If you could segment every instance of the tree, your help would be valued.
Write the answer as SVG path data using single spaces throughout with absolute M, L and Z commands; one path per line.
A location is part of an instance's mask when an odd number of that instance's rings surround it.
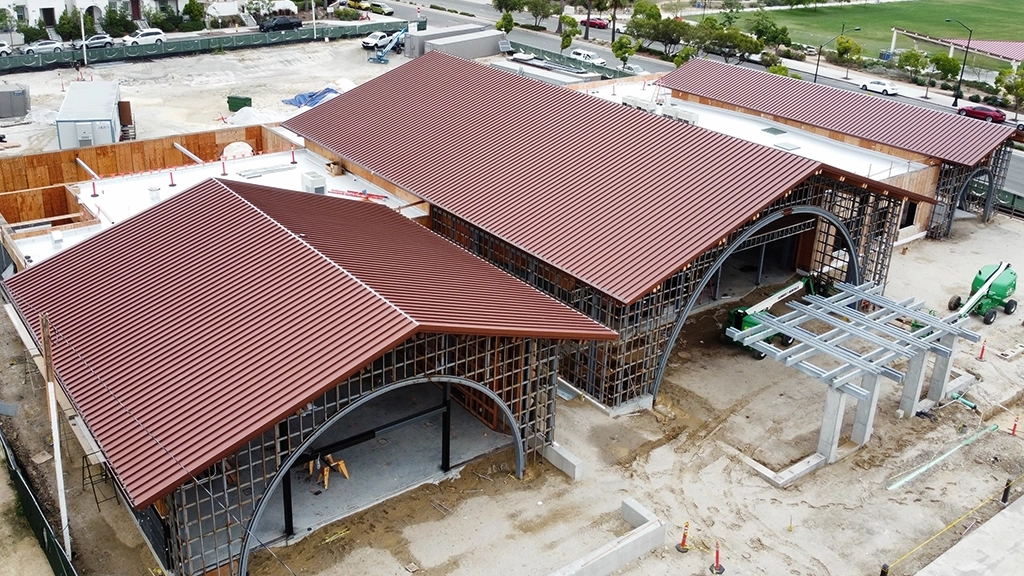
M 246 4 L 246 11 L 250 13 L 254 18 L 259 19 L 266 15 L 269 15 L 273 9 L 273 0 L 249 0 Z
M 928 64 L 928 59 L 926 53 L 916 50 L 908 50 L 900 54 L 897 61 L 897 66 L 906 69 L 911 75 L 911 79 L 915 81 Z
M 641 41 L 643 47 L 649 47 L 653 42 L 657 41 L 658 29 L 662 19 L 659 7 L 656 3 L 643 0 L 639 0 L 634 6 L 633 15 L 627 27 L 627 33 L 632 37 Z
M 189 18 L 190 21 L 195 22 L 201 22 L 205 21 L 206 13 L 206 9 L 204 5 L 199 3 L 197 0 L 189 0 L 182 9 L 182 13 Z
M 943 53 L 937 53 L 931 56 L 930 61 L 940 76 L 940 80 L 947 80 L 957 76 L 960 71 L 960 63 L 955 59 Z
M 539 27 L 541 21 L 551 16 L 555 10 L 555 5 L 549 0 L 525 0 L 524 7 L 535 19 L 534 25 Z
M 752 20 L 750 31 L 767 46 L 777 46 L 781 45 L 790 46 L 792 42 L 789 36 L 787 27 L 777 25 L 773 17 L 764 8 L 759 8 Z
M 716 31 L 708 44 L 708 50 L 719 54 L 723 59 L 725 63 L 729 63 L 731 58 L 743 59 L 746 55 L 760 53 L 763 49 L 763 44 L 760 40 L 750 37 L 734 26 Z
M 635 54 L 639 46 L 638 42 L 635 43 L 632 38 L 627 35 L 622 35 L 611 44 L 611 49 L 616 58 L 622 61 L 623 67 L 627 63 L 628 59 Z
M 836 40 L 837 54 L 839 62 L 848 63 L 857 59 L 862 52 L 862 46 L 851 38 L 841 34 Z
M 1015 121 L 1019 113 L 1019 109 L 1024 102 L 1024 67 L 1018 67 L 1016 72 L 1009 68 L 1000 70 L 996 78 L 995 83 L 996 87 L 1000 88 L 1012 101 L 1014 105 Z
M 496 24 L 496 28 L 506 34 L 510 33 L 514 28 L 514 21 L 513 17 L 511 13 L 505 12 Z
M 15 27 L 13 24 L 13 20 L 9 11 L 4 8 L 0 8 L 0 31 L 8 32 L 11 34 L 10 43 L 12 45 L 14 44 L 13 37 L 13 32 Z
M 570 15 L 562 14 L 559 18 L 562 25 L 560 52 L 569 47 L 572 43 L 572 38 L 581 34 L 578 21 Z
M 673 59 L 673 62 L 677 68 L 697 56 L 698 52 L 696 48 L 692 46 L 684 46 L 676 55 Z
M 17 31 L 23 35 L 25 43 L 30 43 L 42 39 L 49 38 L 44 23 L 42 19 L 38 19 L 36 26 L 31 26 L 26 23 L 19 23 L 17 26 Z
M 59 18 L 54 28 L 57 33 L 65 42 L 74 39 L 81 39 L 82 27 L 81 14 L 77 8 L 73 8 L 70 12 L 65 9 Z M 84 21 L 85 33 L 87 36 L 95 34 L 95 24 L 91 15 L 85 14 Z
M 492 5 L 498 12 L 505 13 L 520 12 L 523 8 L 523 0 L 492 0 Z
M 612 29 L 611 37 L 614 42 L 616 33 L 615 26 L 617 14 L 618 10 L 623 8 L 628 5 L 632 4 L 632 0 L 610 0 L 609 4 L 612 11 L 611 25 Z
M 716 35 L 724 29 L 722 27 L 714 17 L 708 16 L 700 21 L 693 32 L 691 43 L 698 51 L 706 53 L 713 49 L 713 45 Z
M 109 7 L 104 16 L 103 28 L 107 34 L 115 38 L 123 36 L 135 31 L 138 27 L 131 19 L 129 13 L 123 9 L 116 10 Z
M 721 15 L 723 25 L 730 28 L 739 18 L 739 13 L 743 6 L 739 0 L 723 0 L 721 6 L 722 10 Z
M 778 55 L 773 52 L 768 51 L 764 51 L 759 56 L 760 60 L 760 64 L 767 69 L 772 67 L 777 66 L 782 64 L 782 60 Z

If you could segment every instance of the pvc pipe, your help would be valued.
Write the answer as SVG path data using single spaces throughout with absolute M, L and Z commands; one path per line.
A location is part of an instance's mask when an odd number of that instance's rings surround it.
M 976 440 L 985 435 L 998 429 L 998 425 L 994 424 L 976 433 L 963 441 L 958 445 L 937 458 L 915 470 L 905 477 L 897 482 L 889 486 L 886 490 L 894 490 L 913 479 L 920 474 L 926 471 L 936 464 L 940 462 L 960 449 L 972 443 Z

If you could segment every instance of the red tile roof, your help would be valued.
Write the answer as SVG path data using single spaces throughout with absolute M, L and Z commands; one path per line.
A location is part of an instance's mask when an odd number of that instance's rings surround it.
M 1024 42 L 1018 41 L 988 40 L 984 40 L 972 39 L 970 43 L 970 50 L 973 52 L 983 52 L 1009 60 L 1019 62 L 1024 61 Z M 953 44 L 959 47 L 966 47 L 967 39 L 950 38 L 942 39 L 943 42 Z
M 674 71 L 662 77 L 658 84 L 664 87 L 817 127 L 838 132 L 959 164 L 973 166 L 1014 135 L 1014 127 L 986 123 L 948 113 L 907 104 L 890 99 L 831 87 L 759 71 L 702 59 L 693 59 Z
M 285 122 L 285 126 L 319 145 L 565 271 L 625 303 L 635 301 L 821 167 L 821 163 L 617 105 L 581 93 L 541 83 L 433 51 Z
M 61 382 L 99 444 L 132 503 L 144 507 L 329 388 L 418 331 L 453 329 L 465 332 L 575 338 L 612 338 L 611 332 L 444 241 L 426 237 L 432 233 L 384 208 L 347 200 L 210 180 L 182 193 L 5 281 L 5 290 L 38 337 L 40 313 L 47 313 L 54 328 L 54 362 Z M 368 271 L 373 256 L 385 264 L 393 258 L 409 263 L 407 293 L 384 271 Z M 343 231 L 349 226 L 366 233 L 365 241 L 331 241 L 329 225 Z M 431 266 L 448 269 L 433 278 L 462 280 L 448 285 L 450 297 L 429 286 Z M 349 258 L 371 281 L 358 278 L 330 258 L 349 249 Z M 398 234 L 416 234 L 404 248 L 424 260 L 418 266 L 408 261 Z M 298 234 L 322 245 L 320 252 Z M 277 212 L 288 225 L 267 216 Z M 409 313 L 385 294 L 410 307 Z M 491 311 L 498 301 L 508 307 Z

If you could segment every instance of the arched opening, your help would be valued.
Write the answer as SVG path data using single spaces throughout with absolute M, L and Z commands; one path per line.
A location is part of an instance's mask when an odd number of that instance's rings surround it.
M 929 227 L 929 236 L 937 238 L 946 238 L 951 234 L 953 223 L 957 218 L 957 211 L 981 215 L 981 222 L 988 222 L 991 218 L 995 206 L 996 196 L 994 177 L 990 167 L 983 166 L 973 170 L 963 181 L 963 183 L 952 197 L 947 196 L 949 203 L 943 202 L 940 193 L 940 204 L 934 206 Z
M 343 446 L 359 441 L 374 440 L 380 432 L 394 430 L 400 426 L 425 422 L 429 418 L 440 415 L 440 422 L 430 426 L 434 431 L 416 430 L 417 444 L 404 452 L 410 458 L 434 435 L 440 443 L 440 472 L 462 464 L 464 451 L 451 442 L 452 419 L 460 416 L 452 408 L 453 392 L 471 391 L 492 401 L 507 425 L 515 453 L 516 473 L 521 479 L 525 468 L 525 448 L 519 426 L 511 410 L 496 393 L 475 381 L 453 376 L 434 376 L 407 379 L 369 393 L 349 405 L 326 421 L 300 445 L 293 448 L 288 458 L 284 460 L 268 483 L 264 495 L 256 505 L 242 541 L 238 573 L 245 574 L 254 536 L 261 542 L 261 521 L 265 514 L 280 512 L 280 521 L 275 521 L 276 527 L 286 534 L 294 533 L 292 521 L 297 499 L 292 493 L 293 476 L 307 474 L 309 462 L 314 462 L 314 475 L 318 475 L 315 462 L 325 464 L 324 457 L 329 454 L 343 456 Z M 403 392 L 421 392 L 422 404 L 406 410 L 408 414 L 394 421 L 374 424 L 371 412 L 375 405 L 391 400 Z M 384 491 L 391 495 L 424 482 L 414 480 L 392 490 L 385 486 Z M 307 491 L 298 491 L 299 497 L 307 499 L 298 506 L 305 505 L 318 496 Z M 440 395 L 441 404 L 433 404 L 427 399 L 431 391 Z M 333 474 L 341 472 L 340 466 Z
M 669 339 L 666 346 L 661 352 L 651 393 L 656 399 L 664 377 L 670 356 L 689 316 L 700 300 L 699 296 L 714 282 L 717 282 L 722 268 L 732 256 L 747 249 L 744 245 L 747 241 L 765 231 L 777 227 L 780 222 L 794 215 L 814 215 L 816 220 L 826 222 L 835 233 L 836 239 L 841 241 L 845 257 L 842 262 L 845 266 L 845 281 L 854 284 L 860 284 L 862 277 L 861 264 L 854 248 L 857 244 L 851 232 L 834 213 L 816 206 L 794 206 L 773 213 L 763 217 L 737 237 L 719 256 L 705 274 L 690 297 L 681 313 L 677 316 Z M 823 263 L 827 266 L 838 269 L 837 263 L 829 262 Z
M 227 144 L 219 157 L 228 159 L 252 156 L 254 153 L 252 146 L 245 142 L 238 141 Z

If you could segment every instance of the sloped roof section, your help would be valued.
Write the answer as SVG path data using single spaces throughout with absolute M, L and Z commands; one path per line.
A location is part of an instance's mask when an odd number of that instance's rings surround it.
M 498 272 L 489 281 L 475 276 L 479 260 L 442 241 L 437 255 L 422 247 L 413 251 L 426 260 L 461 270 L 468 288 L 510 292 L 518 313 L 536 303 L 541 313 L 521 319 L 502 309 L 491 315 L 467 287 L 460 292 L 478 318 L 471 321 L 430 309 L 431 302 L 417 303 L 415 293 L 405 297 L 414 312 L 424 311 L 424 325 L 307 242 L 300 231 L 291 231 L 229 188 L 237 186 L 254 201 L 275 202 L 274 192 L 240 184 L 208 180 L 5 281 L 5 290 L 39 339 L 39 315 L 47 313 L 53 327 L 54 363 L 62 384 L 93 434 L 134 506 L 144 507 L 379 356 L 418 331 L 459 325 L 465 333 L 486 325 L 488 333 L 536 334 L 542 337 L 612 337 L 607 330 Z M 389 235 L 405 231 L 386 219 L 416 226 L 399 215 L 338 198 L 315 198 L 316 204 L 297 203 L 281 190 L 282 215 L 297 204 L 310 209 L 305 220 L 293 224 L 317 240 L 332 227 L 346 228 L 346 221 L 325 221 L 346 214 L 336 206 L 359 208 L 349 218 L 373 212 L 380 238 L 390 238 L 385 251 L 373 237 L 362 246 L 363 261 L 375 252 L 383 262 L 401 243 Z M 451 298 L 432 304 L 441 308 L 455 303 Z M 397 295 L 401 286 L 380 284 Z M 411 275 L 424 281 L 425 271 Z
M 238 182 L 225 182 L 233 191 L 277 222 L 300 236 L 314 248 L 367 285 L 416 321 L 420 331 L 461 334 L 535 337 L 555 339 L 615 339 L 616 333 L 493 266 L 427 229 L 381 205 L 296 192 Z
M 693 59 L 658 80 L 661 86 L 751 110 L 834 131 L 967 166 L 975 165 L 1013 135 L 1014 127 L 980 122 L 976 120 L 907 104 L 887 98 L 846 90 L 702 59 Z
M 1024 42 L 1018 41 L 988 40 L 983 40 L 973 39 L 970 43 L 970 47 L 971 51 L 983 52 L 1008 60 L 1019 62 L 1024 61 Z M 952 38 L 942 39 L 943 42 L 955 45 L 959 47 L 965 47 L 967 43 L 967 39 Z
M 431 52 L 285 122 L 285 127 L 592 285 L 623 303 L 634 302 L 819 168 L 817 162 L 627 108 L 580 93 L 526 79 L 437 52 Z M 367 133 L 394 137 L 367 138 Z

